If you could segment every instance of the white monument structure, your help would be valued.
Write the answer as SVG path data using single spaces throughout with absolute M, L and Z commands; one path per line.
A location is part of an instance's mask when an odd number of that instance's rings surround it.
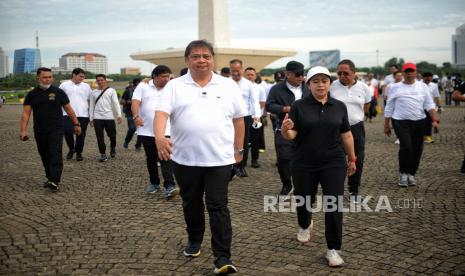
M 253 49 L 235 48 L 230 46 L 229 23 L 227 0 L 198 0 L 199 10 L 199 39 L 205 39 L 214 45 L 215 59 L 214 70 L 219 71 L 222 67 L 229 66 L 229 61 L 233 59 L 241 59 L 244 63 L 244 67 L 253 67 L 258 71 L 274 61 L 283 57 L 294 56 L 297 51 L 289 50 L 267 49 Z M 166 65 L 172 69 L 174 74 L 178 74 L 180 70 L 186 66 L 184 58 L 184 52 L 185 48 L 175 48 L 163 50 L 137 52 L 130 55 L 133 60 L 140 60 L 147 61 L 154 64 L 161 64 Z

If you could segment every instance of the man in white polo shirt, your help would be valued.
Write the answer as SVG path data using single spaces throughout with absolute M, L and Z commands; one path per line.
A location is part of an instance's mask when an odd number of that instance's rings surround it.
M 415 175 L 419 166 L 423 148 L 423 138 L 425 126 L 425 110 L 430 114 L 433 128 L 437 131 L 439 126 L 439 117 L 435 109 L 435 105 L 431 97 L 429 89 L 424 83 L 416 80 L 417 74 L 417 69 L 415 64 L 411 63 L 406 63 L 402 66 L 402 70 L 404 77 L 404 81 L 393 85 L 390 90 L 384 113 L 385 120 L 384 125 L 384 133 L 390 137 L 391 131 L 389 124 L 391 119 L 396 134 L 400 141 L 400 145 L 398 157 L 399 161 L 399 186 L 404 187 L 416 185 Z
M 247 177 L 248 175 L 245 169 L 247 165 L 249 149 L 251 148 L 251 143 L 250 138 L 253 125 L 257 125 L 260 121 L 261 113 L 259 101 L 259 92 L 255 86 L 255 84 L 243 77 L 243 64 L 241 60 L 237 59 L 230 60 L 231 77 L 239 86 L 241 89 L 242 93 L 241 93 L 244 103 L 247 107 L 248 113 L 244 118 L 245 127 L 244 146 L 244 151 L 243 158 L 240 165 L 238 166 L 239 172 L 239 177 Z M 258 159 L 258 156 L 255 155 L 251 157 Z M 257 155 L 258 155 L 258 147 L 257 149 Z
M 150 177 L 150 181 L 146 189 L 146 193 L 157 193 L 160 189 L 160 179 L 158 171 L 157 163 L 159 160 L 164 181 L 165 197 L 170 198 L 176 195 L 179 192 L 175 185 L 173 173 L 173 163 L 169 160 L 166 161 L 157 159 L 157 149 L 154 137 L 154 121 L 155 109 L 159 102 L 163 89 L 170 79 L 171 69 L 164 65 L 159 65 L 152 70 L 152 79 L 148 84 L 144 82 L 139 83 L 133 94 L 131 108 L 135 124 L 138 127 L 137 132 L 145 151 L 147 167 Z M 169 122 L 164 135 L 169 136 L 170 134 Z
M 334 81 L 330 91 L 331 97 L 332 97 L 345 103 L 348 111 L 350 127 L 354 141 L 354 146 L 356 157 L 356 172 L 352 175 L 348 177 L 348 183 L 351 202 L 359 203 L 360 197 L 358 196 L 363 167 L 365 144 L 365 137 L 364 120 L 365 114 L 369 111 L 371 99 L 372 99 L 370 91 L 367 85 L 361 81 L 356 81 L 356 72 L 354 63 L 350 60 L 346 59 L 339 62 L 337 69 L 338 80 Z
M 89 85 L 83 82 L 85 78 L 85 71 L 80 68 L 75 68 L 72 72 L 72 76 L 71 80 L 66 81 L 61 84 L 59 88 L 65 91 L 70 101 L 71 107 L 75 112 L 81 126 L 81 134 L 76 136 L 76 140 L 74 137 L 74 127 L 67 113 L 63 109 L 63 114 L 65 122 L 65 130 L 64 134 L 65 140 L 69 149 L 66 159 L 69 160 L 73 158 L 74 153 L 76 153 L 76 161 L 82 161 L 83 159 L 82 154 L 84 146 L 87 127 L 89 120 L 89 102 L 92 91 Z
M 241 95 L 241 90 L 233 80 L 223 77 L 212 72 L 214 55 L 213 46 L 205 40 L 191 41 L 187 47 L 184 55 L 189 71 L 186 75 L 172 80 L 166 85 L 155 116 L 155 132 L 159 158 L 165 160 L 172 159 L 175 163 L 174 173 L 181 191 L 184 215 L 187 226 L 188 242 L 183 255 L 190 257 L 199 257 L 205 229 L 204 206 L 203 198 L 204 194 L 210 221 L 212 250 L 216 259 L 214 273 L 219 274 L 233 273 L 237 271 L 230 259 L 231 255 L 232 228 L 230 216 L 227 204 L 228 200 L 228 186 L 231 176 L 232 165 L 242 160 L 244 132 L 244 117 L 248 112 Z M 171 121 L 172 140 L 164 137 L 165 125 L 169 117 Z
M 423 82 L 428 86 L 430 93 L 431 96 L 435 104 L 438 111 L 439 113 L 441 109 L 440 99 L 440 95 L 438 86 L 436 83 L 432 82 L 433 78 L 433 74 L 430 72 L 425 72 L 422 74 L 423 80 Z M 428 113 L 425 109 L 426 120 L 425 118 L 425 127 L 424 142 L 427 143 L 434 143 L 433 137 L 432 134 L 432 122 L 431 118 Z
M 94 127 L 98 145 L 100 156 L 99 161 L 104 162 L 108 160 L 106 153 L 106 147 L 104 137 L 104 130 L 110 139 L 110 154 L 111 158 L 116 158 L 116 127 L 114 114 L 117 114 L 117 120 L 118 124 L 121 124 L 122 120 L 121 112 L 116 91 L 116 90 L 108 86 L 108 82 L 104 74 L 96 74 L 96 81 L 99 88 L 93 91 L 90 101 L 90 112 L 89 116 L 90 120 L 90 125 Z

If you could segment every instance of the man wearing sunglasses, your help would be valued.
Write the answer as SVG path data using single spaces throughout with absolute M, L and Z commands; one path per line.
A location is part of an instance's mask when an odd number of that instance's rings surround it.
M 348 111 L 350 126 L 354 141 L 354 145 L 356 157 L 356 172 L 348 178 L 348 183 L 350 196 L 350 200 L 354 203 L 359 203 L 361 199 L 359 195 L 359 188 L 361 181 L 363 167 L 365 144 L 365 136 L 364 121 L 365 115 L 369 110 L 372 97 L 368 87 L 364 82 L 356 80 L 356 72 L 354 63 L 350 60 L 346 59 L 339 62 L 337 69 L 338 80 L 334 81 L 330 91 L 331 97 L 332 97 L 345 103 Z
M 275 134 L 275 145 L 277 156 L 277 162 L 278 170 L 282 184 L 283 185 L 280 194 L 285 199 L 292 193 L 293 189 L 291 177 L 291 173 L 290 164 L 294 154 L 293 149 L 294 145 L 292 141 L 285 140 L 281 135 L 281 126 L 284 118 L 289 111 L 292 104 L 297 100 L 310 95 L 310 94 L 304 82 L 304 66 L 302 63 L 295 61 L 289 61 L 286 66 L 286 78 L 285 80 L 274 85 L 271 89 L 266 102 L 266 109 L 267 111 L 276 115 L 277 119 Z

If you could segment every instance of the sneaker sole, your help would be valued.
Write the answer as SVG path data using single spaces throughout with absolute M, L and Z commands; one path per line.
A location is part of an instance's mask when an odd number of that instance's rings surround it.
M 401 187 L 408 187 L 408 184 L 399 183 L 397 184 Z
M 225 265 L 220 268 L 215 268 L 214 270 L 214 274 L 228 274 L 235 273 L 237 272 L 237 268 L 232 265 Z
M 328 266 L 333 267 L 342 267 L 346 264 L 343 262 L 339 264 L 331 264 L 328 260 Z
M 168 199 L 171 198 L 172 198 L 178 195 L 179 193 L 179 189 L 177 189 L 175 190 L 170 193 L 164 196 Z
M 54 184 L 56 183 L 47 182 L 47 186 L 45 186 L 49 188 L 53 191 L 58 191 L 59 187 L 58 189 L 58 185 Z
M 200 256 L 201 252 L 200 249 L 197 253 L 193 253 L 193 254 L 188 253 L 185 251 L 183 251 L 183 255 L 186 257 L 190 257 L 194 258 Z

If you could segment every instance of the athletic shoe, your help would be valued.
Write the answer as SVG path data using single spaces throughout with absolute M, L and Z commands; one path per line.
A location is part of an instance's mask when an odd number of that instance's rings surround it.
M 258 162 L 258 160 L 252 160 L 251 167 L 254 168 L 260 168 L 260 166 Z
M 225 257 L 221 257 L 214 261 L 215 270 L 214 268 L 214 274 L 228 274 L 235 273 L 237 272 L 237 268 L 232 264 L 231 260 Z
M 424 136 L 424 143 L 434 143 L 434 141 L 432 137 L 433 136 Z
M 107 154 L 100 154 L 100 156 L 99 161 L 102 162 L 106 162 L 108 159 L 106 155 Z
M 79 161 L 83 161 L 83 158 L 81 153 L 77 153 L 76 160 Z
M 394 143 L 396 144 L 400 144 L 400 140 L 398 139 L 396 139 Z
M 128 143 L 124 142 L 123 144 L 123 148 L 128 149 Z
M 259 149 L 260 154 L 261 153 L 264 153 L 265 151 L 265 149 Z
M 328 249 L 327 251 L 326 258 L 328 261 L 328 265 L 331 267 L 336 267 L 344 265 L 344 261 L 343 260 L 339 254 L 335 249 Z
M 408 185 L 408 174 L 402 173 L 401 172 L 399 179 L 399 186 L 403 187 L 407 187 Z
M 200 256 L 201 252 L 200 250 L 201 248 L 201 244 L 197 243 L 193 243 L 189 241 L 188 244 L 183 252 L 184 256 L 189 257 L 196 257 Z
M 54 182 L 49 180 L 49 181 L 46 182 L 48 188 L 49 188 L 54 191 L 57 191 L 58 189 L 58 183 Z
M 152 193 L 150 194 L 156 193 L 160 190 L 160 186 L 159 185 L 149 184 L 146 189 L 145 191 L 148 193 Z
M 311 220 L 310 226 L 306 229 L 299 228 L 299 230 L 297 234 L 297 239 L 299 242 L 306 243 L 310 241 L 311 237 L 311 231 L 313 227 L 313 220 Z
M 408 185 L 411 186 L 415 186 L 417 183 L 415 178 L 414 175 L 412 175 L 408 174 Z
M 66 158 L 67 160 L 71 160 L 72 159 L 75 152 L 76 151 L 71 150 L 67 153 Z
M 174 186 L 170 186 L 166 188 L 165 189 L 165 198 L 167 198 L 168 199 L 173 197 L 177 195 L 178 193 L 179 195 L 179 189 Z
M 110 156 L 111 158 L 115 158 L 116 157 L 116 153 L 115 149 L 112 149 L 110 152 Z

